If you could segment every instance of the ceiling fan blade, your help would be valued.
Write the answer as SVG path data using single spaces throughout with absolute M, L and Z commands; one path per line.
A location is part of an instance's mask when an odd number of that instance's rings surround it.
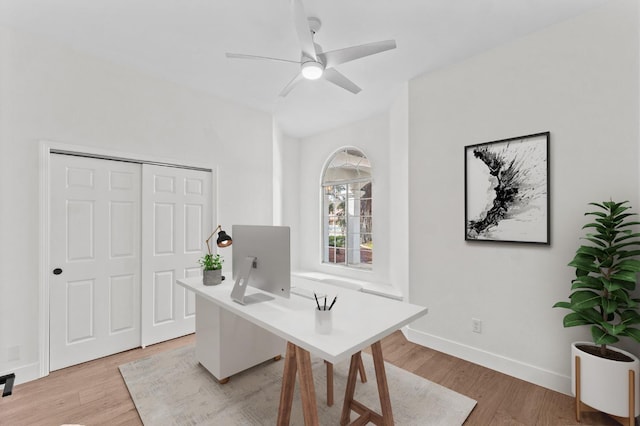
M 300 62 L 286 59 L 277 58 L 261 56 L 243 54 L 231 53 L 226 52 L 226 58 L 241 59 L 263 60 L 272 61 L 279 61 L 300 64 Z
M 336 70 L 332 68 L 325 69 L 325 70 L 323 75 L 325 79 L 334 84 L 354 94 L 358 94 L 362 89 L 342 74 Z
M 301 0 L 291 0 L 293 20 L 300 43 L 302 52 L 306 56 L 316 61 L 317 57 L 309 23 Z
M 357 59 L 375 54 L 396 48 L 396 44 L 395 40 L 386 40 L 340 49 L 318 54 L 318 56 L 327 68 L 332 67 Z
M 298 73 L 282 90 L 279 95 L 281 97 L 286 97 L 291 91 L 294 87 L 304 79 L 301 74 L 302 73 Z

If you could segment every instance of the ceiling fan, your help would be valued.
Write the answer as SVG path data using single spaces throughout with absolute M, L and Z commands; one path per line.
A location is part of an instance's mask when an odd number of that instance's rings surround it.
M 300 65 L 300 71 L 282 90 L 278 96 L 284 97 L 299 83 L 304 80 L 315 80 L 322 77 L 326 80 L 356 95 L 362 89 L 338 71 L 333 67 L 357 59 L 393 49 L 397 46 L 395 40 L 387 40 L 344 48 L 327 52 L 323 52 L 320 46 L 314 42 L 314 36 L 321 27 L 321 21 L 314 17 L 307 17 L 301 0 L 291 0 L 293 19 L 301 48 L 301 56 L 300 61 L 261 56 L 233 53 L 226 53 L 227 58 L 262 60 L 290 62 Z

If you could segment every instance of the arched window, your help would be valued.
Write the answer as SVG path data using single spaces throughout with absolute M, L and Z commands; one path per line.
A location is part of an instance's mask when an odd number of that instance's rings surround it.
M 373 260 L 372 207 L 372 190 L 371 165 L 365 154 L 356 148 L 348 147 L 340 150 L 332 155 L 328 162 L 323 174 L 322 182 L 323 204 L 323 262 L 327 263 L 367 269 L 371 269 Z

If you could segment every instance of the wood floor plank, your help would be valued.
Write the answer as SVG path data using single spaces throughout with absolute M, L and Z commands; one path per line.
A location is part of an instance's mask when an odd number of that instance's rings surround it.
M 517 379 L 513 379 L 509 394 L 505 396 L 497 410 L 498 415 L 512 422 L 512 424 L 540 424 L 538 419 L 540 412 L 540 402 L 544 397 L 545 393 L 545 389 L 530 383 Z
M 619 424 L 606 415 L 585 409 L 581 423 L 576 423 L 572 397 L 539 387 L 478 365 L 408 342 L 401 332 L 396 332 L 381 341 L 385 361 L 477 400 L 478 404 L 465 422 L 466 426 L 508 425 L 543 426 L 606 426 Z M 119 365 L 193 343 L 196 336 L 191 335 L 144 348 L 128 351 L 54 372 L 44 378 L 16 386 L 11 396 L 0 399 L 0 426 L 47 426 L 68 423 L 72 424 L 121 426 L 138 426 L 142 424 L 118 369 Z

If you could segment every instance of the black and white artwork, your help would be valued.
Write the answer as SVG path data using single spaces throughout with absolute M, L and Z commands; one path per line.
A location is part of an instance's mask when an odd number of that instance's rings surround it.
M 480 144 L 465 146 L 465 240 L 476 241 L 490 241 L 550 244 L 549 225 L 549 132 L 535 134 Z

